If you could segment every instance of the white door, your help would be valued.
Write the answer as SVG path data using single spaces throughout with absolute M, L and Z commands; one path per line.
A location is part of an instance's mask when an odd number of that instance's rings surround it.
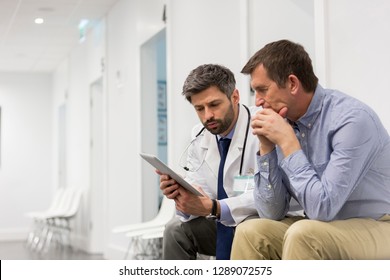
M 58 109 L 58 164 L 58 188 L 62 188 L 66 187 L 66 163 L 67 165 L 66 158 L 66 134 L 66 104 L 62 104 Z
M 163 29 L 141 45 L 141 89 L 142 93 L 141 98 L 141 127 L 147 127 L 141 133 L 142 140 L 141 145 L 141 151 L 147 153 L 157 155 L 162 161 L 167 162 L 167 132 L 166 87 L 166 31 Z M 159 178 L 155 173 L 148 163 L 142 161 L 142 217 L 143 221 L 149 220 L 157 215 L 162 197 L 159 187 Z

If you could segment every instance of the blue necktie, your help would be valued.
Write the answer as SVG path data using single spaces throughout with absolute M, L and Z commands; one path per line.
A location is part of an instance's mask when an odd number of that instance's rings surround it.
M 217 222 L 217 232 L 216 255 L 216 260 L 229 260 L 230 258 L 231 247 L 234 234 L 234 228 L 225 226 L 219 222 Z M 218 192 L 217 199 L 223 199 L 228 197 L 224 189 L 223 184 L 224 167 L 227 154 L 230 145 L 231 139 L 221 138 L 218 143 L 220 151 L 221 160 L 220 161 L 218 176 Z

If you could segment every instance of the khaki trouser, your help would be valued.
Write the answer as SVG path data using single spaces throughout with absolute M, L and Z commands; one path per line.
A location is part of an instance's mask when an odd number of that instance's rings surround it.
M 277 221 L 266 219 L 258 219 L 248 220 L 242 223 L 237 227 L 233 243 L 231 258 L 237 260 L 250 259 L 273 260 L 277 259 L 310 260 L 318 260 L 325 259 L 330 260 L 353 259 L 369 260 L 370 259 L 390 259 L 390 215 L 385 215 L 379 220 L 375 220 L 367 218 L 355 218 L 344 220 L 338 220 L 330 222 L 324 222 L 306 219 L 302 217 L 288 217 L 281 221 Z

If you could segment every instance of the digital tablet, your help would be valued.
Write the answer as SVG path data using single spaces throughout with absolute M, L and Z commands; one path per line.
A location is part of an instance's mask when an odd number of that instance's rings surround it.
M 182 177 L 170 168 L 164 163 L 155 156 L 153 155 L 148 154 L 140 153 L 140 156 L 150 164 L 162 173 L 168 175 L 184 188 L 196 195 L 200 196 L 204 195 L 201 193 L 190 184 Z

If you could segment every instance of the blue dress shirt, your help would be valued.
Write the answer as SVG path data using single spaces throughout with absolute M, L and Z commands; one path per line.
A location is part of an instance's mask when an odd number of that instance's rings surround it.
M 293 126 L 301 146 L 300 150 L 284 158 L 278 146 L 268 154 L 258 156 L 259 171 L 255 176 L 256 186 L 254 192 L 257 211 L 261 217 L 279 220 L 284 218 L 289 209 L 289 202 L 292 197 L 296 199 L 305 212 L 308 218 L 318 220 L 327 221 L 361 217 L 379 218 L 385 214 L 390 214 L 390 136 L 374 111 L 366 105 L 356 99 L 335 90 L 324 89 L 318 84 L 308 110 Z

